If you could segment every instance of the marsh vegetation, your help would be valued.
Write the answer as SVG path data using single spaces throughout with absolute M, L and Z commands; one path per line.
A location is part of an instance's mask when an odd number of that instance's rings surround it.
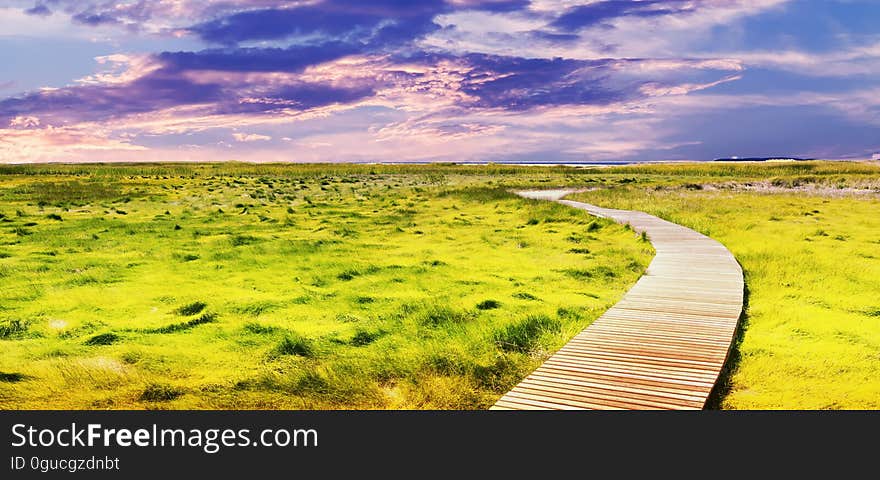
M 880 167 L 876 163 L 802 162 L 778 164 L 693 164 L 584 169 L 557 167 L 201 164 L 0 166 L 0 408 L 419 408 L 484 409 L 617 300 L 643 271 L 653 254 L 648 243 L 628 229 L 559 205 L 511 196 L 510 188 L 582 187 L 590 190 L 573 197 L 607 207 L 643 210 L 700 231 L 723 242 L 743 264 L 749 296 L 738 342 L 714 402 L 721 408 L 880 408 Z
M 612 305 L 640 275 L 652 256 L 650 248 L 624 228 L 558 205 L 519 199 L 507 191 L 510 186 L 562 182 L 572 171 L 494 167 L 267 166 L 231 165 L 0 166 L 0 405 L 4 408 L 422 408 L 467 409 L 487 407 L 558 347 Z

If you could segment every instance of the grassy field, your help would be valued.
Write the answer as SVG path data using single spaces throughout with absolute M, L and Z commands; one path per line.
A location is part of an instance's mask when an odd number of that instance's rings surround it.
M 721 241 L 732 251 L 744 268 L 748 293 L 748 304 L 739 344 L 731 359 L 730 370 L 715 401 L 723 409 L 880 409 L 880 165 L 812 162 L 801 164 L 646 166 L 613 170 L 626 182 L 606 182 L 602 188 L 572 196 L 576 199 L 607 207 L 642 210 L 694 229 Z
M 723 242 L 745 267 L 748 303 L 739 339 L 712 406 L 736 409 L 880 408 L 880 166 L 876 163 L 802 162 L 762 164 L 679 164 L 586 169 L 556 167 L 200 164 L 0 166 L 0 408 L 485 408 L 618 299 L 642 272 L 652 256 L 651 247 L 626 229 L 561 206 L 515 198 L 508 189 L 570 186 L 591 189 L 574 197 L 606 207 L 640 209 L 695 229 Z
M 485 408 L 567 340 L 613 304 L 639 276 L 653 255 L 650 246 L 625 228 L 561 206 L 519 199 L 506 191 L 511 186 L 536 186 L 598 181 L 588 172 L 563 168 L 265 165 L 0 166 L 0 408 L 187 408 L 210 409 L 237 408 Z

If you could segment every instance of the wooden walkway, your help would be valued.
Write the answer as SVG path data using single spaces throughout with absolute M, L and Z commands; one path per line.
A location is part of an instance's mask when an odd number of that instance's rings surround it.
M 720 243 L 692 230 L 641 212 L 600 208 L 587 204 L 559 199 L 572 191 L 551 191 L 519 192 L 523 197 L 556 201 L 620 223 L 629 223 L 636 232 L 646 232 L 657 253 L 645 273 L 620 301 L 553 355 L 493 406 L 495 410 L 595 409 L 702 409 L 724 365 L 736 330 L 743 303 L 743 279 L 741 267 L 730 252 Z

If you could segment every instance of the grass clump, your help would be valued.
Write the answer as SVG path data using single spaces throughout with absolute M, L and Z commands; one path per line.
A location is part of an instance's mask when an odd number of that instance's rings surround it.
M 192 316 L 200 313 L 207 307 L 206 303 L 200 301 L 196 301 L 182 306 L 174 310 L 174 314 L 181 316 Z
M 595 278 L 602 279 L 606 279 L 606 280 L 615 278 L 619 273 L 611 267 L 601 265 L 587 269 L 565 269 L 563 272 L 568 276 L 581 281 Z
M 4 372 L 0 372 L 0 382 L 11 383 L 16 383 L 29 378 L 25 375 L 20 373 L 14 372 L 10 373 Z
M 293 355 L 293 356 L 312 357 L 315 355 L 315 351 L 312 342 L 306 338 L 296 334 L 292 334 L 286 337 L 271 351 L 271 356 L 275 357 Z
M 356 277 L 361 275 L 360 271 L 356 269 L 348 269 L 339 273 L 336 278 L 340 280 L 347 281 L 353 280 Z
M 501 304 L 498 300 L 488 299 L 480 302 L 475 306 L 479 310 L 488 310 L 500 308 Z
M 374 342 L 383 335 L 383 332 L 379 330 L 369 330 L 362 328 L 358 328 L 349 343 L 353 346 L 359 347 L 368 345 Z
M 249 322 L 244 324 L 243 328 L 246 332 L 258 335 L 265 335 L 274 333 L 279 330 L 277 327 L 265 325 L 259 323 L 253 322 Z
M 186 393 L 183 389 L 168 384 L 158 383 L 151 383 L 144 389 L 139 398 L 141 401 L 150 402 L 165 402 L 175 400 Z
M 258 242 L 260 238 L 250 235 L 234 235 L 230 238 L 230 242 L 233 247 L 237 247 L 242 246 L 251 245 Z
M 561 322 L 546 315 L 530 315 L 520 321 L 505 327 L 494 334 L 494 339 L 497 345 L 503 350 L 509 352 L 513 352 L 528 353 L 537 346 L 541 336 L 546 333 L 554 333 L 559 331 L 561 327 Z
M 191 329 L 197 326 L 215 322 L 217 318 L 217 314 L 213 313 L 206 313 L 196 318 L 185 322 L 173 324 L 162 327 L 156 329 L 148 330 L 148 333 L 158 333 L 163 334 L 180 332 Z
M 244 314 L 256 317 L 278 308 L 278 304 L 270 301 L 261 301 L 247 304 L 234 306 L 232 310 L 236 313 Z
M 17 338 L 25 334 L 28 330 L 28 323 L 17 319 L 11 319 L 4 322 L 0 323 L 0 338 L 5 339 Z
M 117 342 L 120 338 L 120 336 L 116 334 L 111 332 L 112 333 L 107 333 L 95 335 L 84 342 L 85 345 L 92 346 L 103 346 L 110 345 Z
M 434 327 L 445 326 L 464 323 L 470 319 L 471 315 L 466 312 L 454 309 L 450 307 L 442 305 L 432 304 L 418 313 L 416 317 L 418 324 L 429 327 Z
M 540 299 L 539 298 L 532 294 L 527 292 L 517 292 L 511 295 L 513 296 L 511 297 L 523 300 L 533 301 L 537 301 Z

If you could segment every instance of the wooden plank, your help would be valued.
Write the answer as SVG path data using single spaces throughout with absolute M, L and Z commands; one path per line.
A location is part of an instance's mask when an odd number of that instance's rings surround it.
M 520 196 L 554 201 L 584 210 L 593 215 L 628 224 L 637 232 L 645 232 L 657 252 L 646 272 L 621 300 L 549 358 L 538 368 L 496 402 L 493 410 L 602 409 L 698 409 L 702 408 L 727 358 L 742 308 L 744 282 L 741 268 L 731 253 L 720 243 L 697 232 L 642 212 L 608 209 L 561 199 L 568 191 L 519 192 Z

